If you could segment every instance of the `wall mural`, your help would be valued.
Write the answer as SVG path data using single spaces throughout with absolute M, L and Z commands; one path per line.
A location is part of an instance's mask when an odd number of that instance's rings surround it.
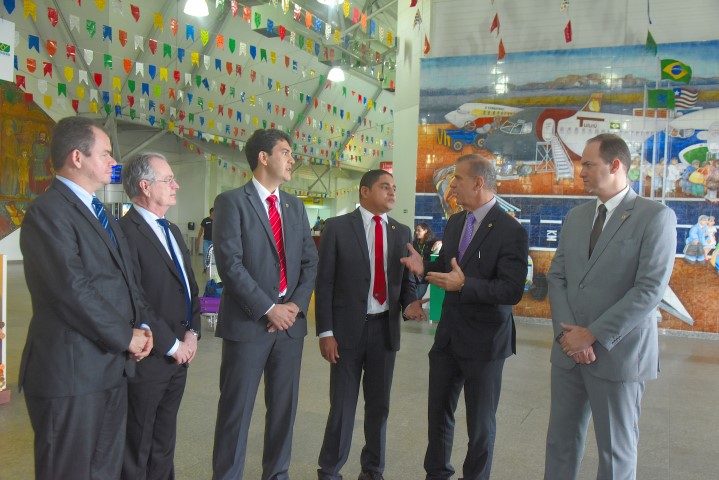
M 47 189 L 54 173 L 50 162 L 49 140 L 54 121 L 48 116 L 32 100 L 32 96 L 28 96 L 11 83 L 0 81 L 0 167 L 0 240 L 20 227 L 27 207 L 31 200 Z
M 706 303 L 719 286 L 715 219 L 719 206 L 719 41 L 659 45 L 657 57 L 643 46 L 631 46 L 508 54 L 500 62 L 495 55 L 422 59 L 416 211 L 417 222 L 426 222 L 441 236 L 447 216 L 459 210 L 447 187 L 453 176 L 453 164 L 459 155 L 478 152 L 495 161 L 498 177 L 498 197 L 504 207 L 529 231 L 532 276 L 527 283 L 527 294 L 515 311 L 517 315 L 550 318 L 545 278 L 567 211 L 587 199 L 580 176 L 580 156 L 587 139 L 606 131 L 623 136 L 634 156 L 629 174 L 630 186 L 643 196 L 667 203 L 677 214 L 677 258 L 667 294 L 661 304 L 661 327 L 719 333 L 719 314 Z

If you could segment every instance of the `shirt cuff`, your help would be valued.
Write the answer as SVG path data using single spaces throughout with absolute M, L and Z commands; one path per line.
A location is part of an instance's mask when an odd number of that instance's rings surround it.
M 175 342 L 171 348 L 166 354 L 166 356 L 171 356 L 176 352 L 179 347 L 180 343 L 179 340 L 175 339 Z
M 323 338 L 333 336 L 333 331 L 331 330 L 323 332 L 321 332 L 318 336 L 319 338 Z

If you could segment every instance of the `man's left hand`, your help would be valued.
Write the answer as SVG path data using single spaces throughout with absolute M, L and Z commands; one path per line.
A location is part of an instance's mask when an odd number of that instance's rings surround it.
M 459 291 L 465 282 L 465 275 L 457 263 L 456 258 L 451 258 L 451 271 L 447 273 L 434 272 L 430 272 L 424 277 L 429 283 L 439 287 L 446 291 L 452 292 L 453 291 Z
M 560 344 L 563 350 L 568 356 L 572 356 L 580 352 L 585 350 L 596 342 L 596 339 L 590 330 L 587 328 L 575 325 L 560 323 L 560 324 L 564 331 L 564 335 L 560 339 Z
M 409 304 L 402 315 L 408 320 L 423 321 L 427 321 L 427 316 L 422 307 L 423 303 L 427 302 L 429 299 L 425 300 L 417 300 Z

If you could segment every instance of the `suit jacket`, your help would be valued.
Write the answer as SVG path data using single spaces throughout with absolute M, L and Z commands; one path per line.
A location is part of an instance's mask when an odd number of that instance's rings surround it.
M 21 362 L 19 384 L 28 395 L 44 397 L 77 396 L 117 387 L 124 381 L 123 372 L 134 373 L 134 362 L 128 362 L 126 352 L 132 337 L 132 322 L 144 320 L 141 296 L 133 278 L 129 250 L 124 234 L 112 216 L 107 215 L 118 244 L 116 248 L 107 232 L 86 205 L 62 182 L 54 180 L 48 190 L 33 201 L 26 213 L 20 235 L 20 246 L 23 254 L 25 275 L 31 296 L 33 313 Z
M 265 208 L 253 183 L 249 181 L 244 186 L 218 195 L 214 205 L 213 243 L 216 263 L 223 285 L 216 335 L 225 339 L 244 342 L 253 340 L 266 333 L 267 325 L 265 314 L 270 307 L 277 302 L 279 295 L 280 262 L 273 235 Z M 294 196 L 280 191 L 278 206 L 281 212 L 286 262 L 287 291 L 283 302 L 293 302 L 301 309 L 295 324 L 286 331 L 293 339 L 307 335 L 307 311 L 314 286 L 317 266 L 317 250 L 312 239 L 304 204 Z
M 560 241 L 547 276 L 555 337 L 562 331 L 560 322 L 590 328 L 597 341 L 593 347 L 597 361 L 584 367 L 595 376 L 612 381 L 638 381 L 657 377 L 658 368 L 658 345 L 656 319 L 654 312 L 664 293 L 673 267 L 676 248 L 676 217 L 672 210 L 659 203 L 639 197 L 631 188 L 607 222 L 590 259 L 588 251 L 596 204 L 595 200 L 574 208 L 569 212 L 562 228 Z M 568 369 L 576 365 L 555 341 L 551 355 L 552 365 Z
M 187 315 L 184 280 L 180 275 L 171 257 L 153 230 L 134 207 L 118 221 L 128 240 L 136 281 L 142 288 L 146 299 L 156 314 L 149 325 L 153 333 L 154 344 L 152 354 L 137 365 L 136 377 L 131 381 L 142 381 L 171 377 L 177 364 L 174 359 L 166 355 L 177 340 L 183 341 L 186 330 L 185 324 Z M 178 244 L 184 268 L 188 278 L 191 302 L 191 327 L 199 332 L 201 328 L 198 288 L 191 265 L 190 254 L 179 229 L 176 225 L 170 224 L 170 231 Z
M 511 306 L 519 302 L 523 295 L 528 265 L 528 240 L 526 231 L 517 221 L 495 204 L 489 211 L 479 227 L 459 264 L 465 276 L 465 283 L 461 292 L 446 292 L 440 321 L 435 336 L 435 347 L 444 347 L 449 343 L 455 355 L 461 358 L 487 361 L 505 358 L 516 352 L 516 335 Z M 467 212 L 461 212 L 449 218 L 438 260 L 429 265 L 429 271 L 451 272 L 451 259 L 458 256 L 459 245 Z
M 355 348 L 361 337 L 368 308 L 368 293 L 371 287 L 371 274 L 366 232 L 360 211 L 356 210 L 350 213 L 327 220 L 320 239 L 319 260 L 315 298 L 315 307 L 317 334 L 331 330 L 341 348 Z M 402 309 L 416 299 L 414 279 L 400 262 L 400 258 L 408 255 L 407 243 L 411 241 L 411 230 L 407 227 L 388 217 L 387 234 L 387 267 L 386 278 L 388 294 L 390 350 L 398 351 L 400 346 L 400 321 Z

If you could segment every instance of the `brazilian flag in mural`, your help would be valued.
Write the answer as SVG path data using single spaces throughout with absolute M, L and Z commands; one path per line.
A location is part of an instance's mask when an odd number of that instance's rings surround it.
M 690 82 L 692 75 L 692 70 L 690 66 L 675 59 L 661 59 L 661 79 L 667 79 L 688 84 Z

